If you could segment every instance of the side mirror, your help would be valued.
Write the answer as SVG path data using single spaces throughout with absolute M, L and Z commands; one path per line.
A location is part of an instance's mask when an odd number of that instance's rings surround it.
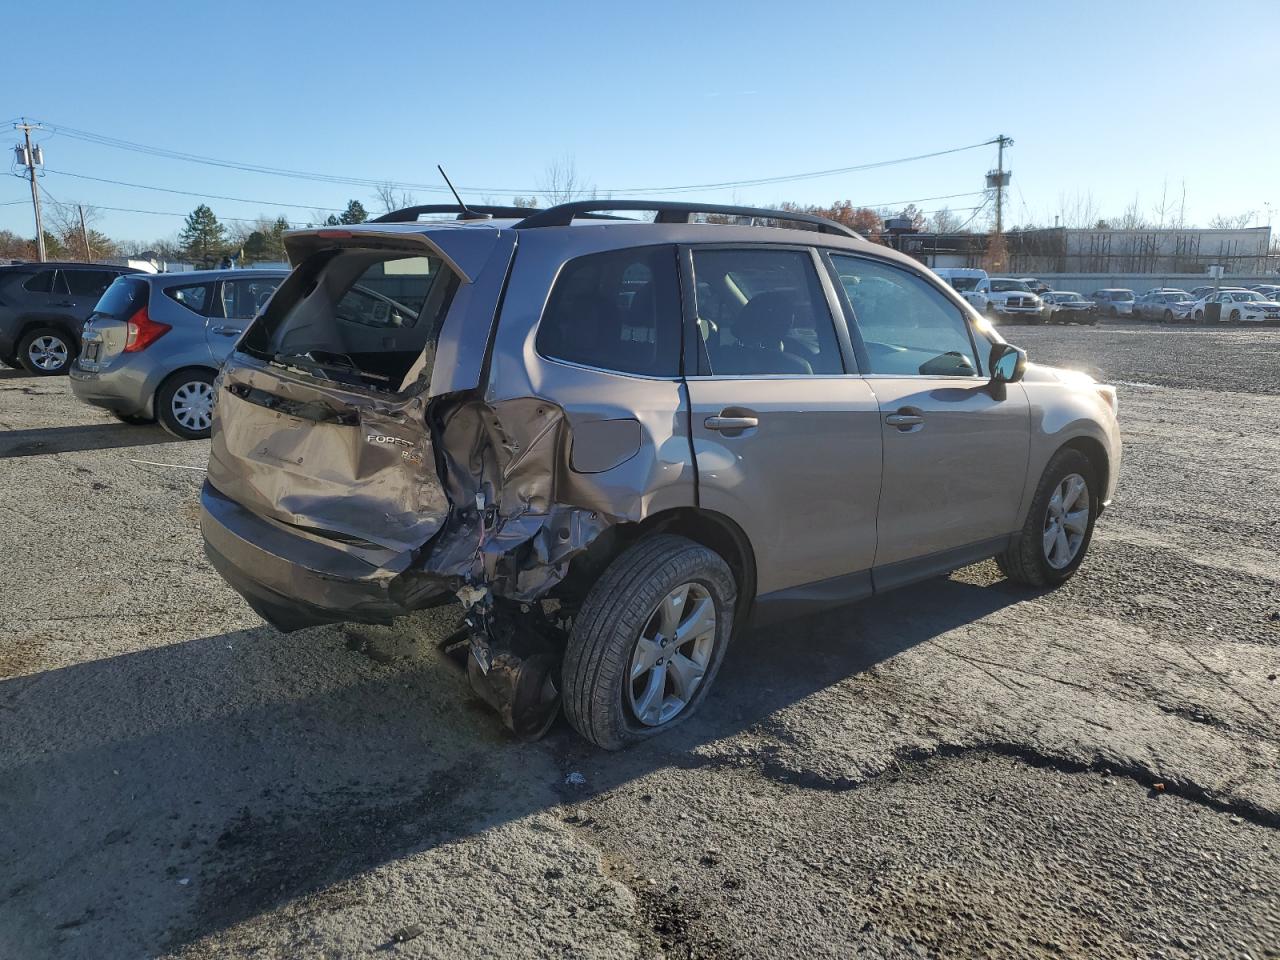
M 1027 360 L 1027 355 L 1025 351 L 1010 344 L 1004 343 L 995 343 L 992 347 L 989 358 L 989 367 L 992 383 L 1014 383 L 1020 381 L 1024 376 Z

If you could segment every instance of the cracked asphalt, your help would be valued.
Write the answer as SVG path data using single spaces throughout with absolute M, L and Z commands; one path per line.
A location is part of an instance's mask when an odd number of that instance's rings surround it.
M 0 957 L 782 957 L 1280 957 L 1280 329 L 1169 329 L 1127 324 L 1005 331 L 1033 357 L 1118 381 L 1127 453 L 1118 495 L 1077 578 L 1043 595 L 1008 586 L 990 562 L 829 614 L 739 637 L 701 714 L 668 736 L 617 755 L 592 751 L 562 724 L 538 745 L 512 743 L 435 647 L 456 625 L 453 611 L 431 611 L 389 628 L 333 627 L 282 635 L 263 625 L 216 576 L 200 554 L 197 499 L 208 444 L 171 442 L 156 428 L 123 425 L 73 401 L 66 381 L 0 374 Z

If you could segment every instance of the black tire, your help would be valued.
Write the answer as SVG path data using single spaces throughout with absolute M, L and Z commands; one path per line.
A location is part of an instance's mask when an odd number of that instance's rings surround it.
M 1008 549 L 996 557 L 999 568 L 1010 580 L 1032 587 L 1056 587 L 1070 578 L 1078 568 L 1088 552 L 1101 500 L 1097 470 L 1085 455 L 1076 449 L 1068 448 L 1057 451 L 1045 468 L 1023 526 Z M 1058 485 L 1071 474 L 1079 474 L 1088 483 L 1089 513 L 1087 526 L 1078 550 L 1071 562 L 1060 568 L 1053 567 L 1046 558 L 1043 542 L 1050 499 Z
M 1241 320 L 1241 312 L 1237 309 L 1233 309 L 1229 316 L 1229 322 L 1235 323 L 1239 323 Z
M 178 391 L 191 384 L 203 383 L 211 388 L 215 375 L 213 371 L 196 367 L 176 372 L 163 382 L 156 395 L 155 408 L 157 419 L 165 430 L 175 437 L 185 440 L 206 439 L 210 434 L 210 428 L 193 429 L 179 421 L 174 409 L 174 398 Z
M 23 335 L 18 344 L 17 358 L 26 371 L 36 376 L 54 376 L 67 374 L 79 350 L 73 337 L 58 328 L 47 326 L 35 327 Z M 32 348 L 39 343 L 51 343 L 61 355 L 62 361 L 54 365 L 47 360 L 37 360 L 32 354 Z M 46 357 L 52 356 L 51 352 L 37 350 L 37 354 Z
M 1163 322 L 1167 324 L 1172 324 L 1174 321 L 1174 316 L 1171 310 L 1165 310 L 1163 317 Z
M 716 552 L 683 537 L 665 534 L 638 540 L 615 559 L 589 592 L 573 624 L 562 667 L 563 708 L 568 721 L 583 737 L 609 751 L 666 731 L 694 713 L 712 685 L 732 636 L 737 587 L 728 565 Z M 625 684 L 630 682 L 630 668 L 639 638 L 665 596 L 686 582 L 702 585 L 714 602 L 716 615 L 713 647 L 701 680 L 685 706 L 665 723 L 649 726 L 640 721 L 631 708 Z
M 141 415 L 133 415 L 120 413 L 112 411 L 112 414 L 116 419 L 126 424 L 135 425 L 142 425 L 151 424 L 155 422 L 154 418 Z

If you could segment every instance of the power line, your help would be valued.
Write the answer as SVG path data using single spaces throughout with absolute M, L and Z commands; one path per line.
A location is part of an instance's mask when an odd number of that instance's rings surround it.
M 50 123 L 44 122 L 45 128 L 77 140 L 158 157 L 276 176 L 374 188 L 385 185 L 401 189 L 412 189 L 433 192 L 447 192 L 445 187 L 435 184 L 339 176 L 222 159 L 163 148 Z M 988 146 L 997 140 L 987 141 L 904 157 L 800 173 L 738 180 L 655 187 L 598 188 L 600 192 L 611 194 L 636 194 L 681 193 L 702 190 L 717 190 L 793 182 L 858 172 L 948 155 Z M 465 191 L 476 193 L 540 193 L 540 189 L 527 187 L 511 188 L 464 186 Z
M 113 179 L 75 173 L 67 171 L 45 168 L 47 173 L 135 188 L 195 197 L 202 199 L 213 199 L 280 207 L 289 207 L 310 210 L 340 211 L 346 208 L 332 208 L 321 206 L 243 198 L 182 190 L 121 181 Z

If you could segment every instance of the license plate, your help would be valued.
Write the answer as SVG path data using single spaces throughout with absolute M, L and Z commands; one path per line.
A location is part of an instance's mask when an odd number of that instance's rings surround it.
M 96 362 L 100 354 L 101 344 L 98 342 L 92 342 L 85 345 L 83 358 L 87 361 L 92 362 Z

